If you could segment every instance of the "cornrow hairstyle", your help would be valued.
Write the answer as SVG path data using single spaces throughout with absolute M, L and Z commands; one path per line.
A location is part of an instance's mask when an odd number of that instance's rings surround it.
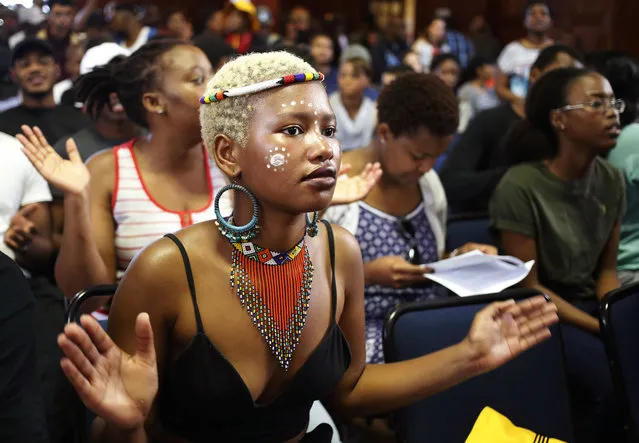
M 508 134 L 503 148 L 505 156 L 511 165 L 526 161 L 540 161 L 555 157 L 558 152 L 559 139 L 551 121 L 551 112 L 566 105 L 566 97 L 569 89 L 575 81 L 584 76 L 591 74 L 595 71 L 577 68 L 560 68 L 546 73 L 533 85 L 528 94 L 525 106 L 526 118 L 512 126 Z
M 431 74 L 409 73 L 397 77 L 395 81 L 383 88 L 378 98 L 378 122 L 387 124 L 395 137 L 406 135 L 410 136 L 415 134 L 421 129 L 426 129 L 434 135 L 439 136 L 447 136 L 455 133 L 459 124 L 458 102 L 454 92 L 441 79 Z
M 80 77 L 74 87 L 79 101 L 83 102 L 88 110 L 97 112 L 92 118 L 97 118 L 101 109 L 109 102 L 109 94 L 115 91 L 125 110 L 127 117 L 139 126 L 149 129 L 146 112 L 142 103 L 142 95 L 157 88 L 162 69 L 160 58 L 169 51 L 185 44 L 178 40 L 164 38 L 150 41 L 132 54 L 120 62 L 98 67 L 92 71 Z

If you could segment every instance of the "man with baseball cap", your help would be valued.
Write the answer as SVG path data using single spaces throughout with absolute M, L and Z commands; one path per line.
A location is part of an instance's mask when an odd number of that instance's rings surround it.
M 56 106 L 53 94 L 53 87 L 60 76 L 60 68 L 54 58 L 54 50 L 48 42 L 38 38 L 30 37 L 17 44 L 13 51 L 11 61 L 11 76 L 14 82 L 18 85 L 22 99 L 22 104 L 0 114 L 0 131 L 12 135 L 21 133 L 21 125 L 37 126 L 41 129 L 48 140 L 54 142 L 63 136 L 75 132 L 84 127 L 90 125 L 90 120 L 80 112 L 72 107 L 62 106 Z

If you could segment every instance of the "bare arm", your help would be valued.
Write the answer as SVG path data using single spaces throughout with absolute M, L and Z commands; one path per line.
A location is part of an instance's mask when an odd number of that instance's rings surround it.
M 110 336 L 116 345 L 127 354 L 132 355 L 136 353 L 136 318 L 140 312 L 148 312 L 153 332 L 159 380 L 161 382 L 169 344 L 169 330 L 174 321 L 177 296 L 186 290 L 186 281 L 175 274 L 184 269 L 174 265 L 181 260 L 174 244 L 165 238 L 147 247 L 130 265 L 118 288 L 111 307 L 108 327 Z M 154 401 L 146 421 L 144 428 L 125 430 L 106 421 L 99 417 L 93 422 L 92 433 L 95 443 L 145 443 L 162 427 L 157 420 L 156 405 Z M 142 381 L 137 379 L 138 384 Z
M 599 262 L 599 275 L 596 284 L 596 288 L 597 298 L 600 300 L 609 292 L 616 289 L 620 286 L 617 275 L 617 256 L 620 238 L 621 221 L 618 221 L 615 225 L 601 255 Z
M 541 284 L 538 279 L 537 249 L 536 242 L 534 239 L 509 231 L 501 231 L 501 242 L 504 253 L 518 258 L 525 262 L 531 260 L 535 260 L 535 264 L 530 272 L 520 284 L 524 287 L 537 289 L 548 295 L 558 308 L 558 313 L 561 320 L 588 331 L 598 334 L 600 330 L 599 325 L 599 321 L 594 317 L 579 309 Z
M 499 72 L 497 78 L 496 77 L 495 91 L 499 98 L 510 103 L 514 103 L 522 100 L 522 98 L 513 93 L 510 89 L 508 76 L 504 72 Z
M 94 285 L 115 283 L 116 266 L 114 236 L 115 227 L 111 207 L 111 195 L 115 176 L 112 150 L 93 156 L 87 163 L 91 178 L 88 188 L 79 193 L 66 193 L 64 201 L 64 233 L 60 252 L 56 265 L 56 278 L 66 297 L 73 297 L 78 291 Z M 98 307 L 101 300 L 95 300 Z
M 395 410 L 446 389 L 474 376 L 499 366 L 517 354 L 549 336 L 549 332 L 544 326 L 553 323 L 554 307 L 549 304 L 547 313 L 543 297 L 536 300 L 536 309 L 541 308 L 544 313 L 523 344 L 518 341 L 510 350 L 517 349 L 516 353 L 504 359 L 485 361 L 487 354 L 480 356 L 478 342 L 492 342 L 493 338 L 481 337 L 478 331 L 486 327 L 487 320 L 495 316 L 499 317 L 501 309 L 509 309 L 517 305 L 513 303 L 494 304 L 478 315 L 467 338 L 455 345 L 425 356 L 397 363 L 376 365 L 365 365 L 365 347 L 363 285 L 361 257 L 356 240 L 343 230 L 336 228 L 337 264 L 345 294 L 344 309 L 339 323 L 350 345 L 352 356 L 351 364 L 330 402 L 334 409 L 344 415 L 367 415 Z
M 74 31 L 82 31 L 84 28 L 87 20 L 93 11 L 97 8 L 98 4 L 98 0 L 88 0 L 85 5 L 81 10 L 76 13 L 74 20 Z

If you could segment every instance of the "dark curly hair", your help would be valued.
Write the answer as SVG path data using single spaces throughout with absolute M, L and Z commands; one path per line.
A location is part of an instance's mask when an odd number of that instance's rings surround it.
M 83 102 L 88 110 L 95 113 L 92 117 L 97 118 L 101 109 L 109 102 L 109 93 L 116 92 L 123 106 L 128 117 L 136 124 L 148 129 L 148 122 L 146 118 L 146 112 L 142 103 L 142 96 L 147 92 L 152 91 L 157 88 L 162 69 L 159 60 L 161 56 L 174 48 L 186 44 L 178 40 L 164 38 L 150 41 L 128 57 L 117 63 L 111 63 L 97 68 L 79 78 L 74 86 L 79 101 Z
M 430 74 L 409 73 L 398 77 L 395 81 L 383 88 L 378 98 L 378 122 L 387 124 L 394 136 L 409 135 L 414 135 L 421 129 L 426 129 L 434 135 L 439 136 L 447 136 L 455 133 L 459 124 L 458 102 L 454 93 L 444 82 L 434 75 Z

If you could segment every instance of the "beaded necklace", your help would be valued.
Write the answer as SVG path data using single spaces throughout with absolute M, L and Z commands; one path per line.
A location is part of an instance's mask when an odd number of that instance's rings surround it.
M 287 251 L 280 253 L 261 247 L 249 241 L 233 242 L 232 265 L 230 284 L 232 289 L 236 288 L 242 305 L 247 311 L 253 323 L 267 343 L 271 351 L 284 371 L 288 371 L 294 353 L 306 321 L 313 276 L 313 267 L 304 237 L 300 242 Z

